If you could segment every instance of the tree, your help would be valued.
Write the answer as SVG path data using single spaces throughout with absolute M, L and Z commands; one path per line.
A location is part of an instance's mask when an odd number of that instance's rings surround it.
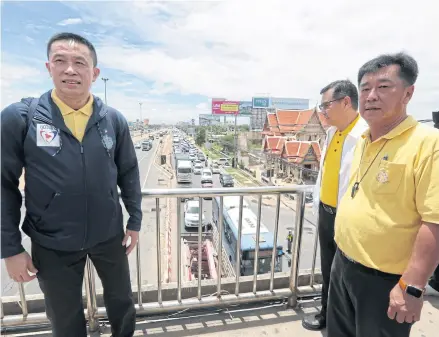
M 206 129 L 203 127 L 199 127 L 197 130 L 196 134 L 195 141 L 198 146 L 202 146 L 205 143 L 206 139 Z

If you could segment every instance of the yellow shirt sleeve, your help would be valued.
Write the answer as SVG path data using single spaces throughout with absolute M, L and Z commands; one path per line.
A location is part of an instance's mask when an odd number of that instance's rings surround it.
M 437 140 L 434 145 L 432 151 L 427 151 L 417 170 L 415 172 L 415 182 L 416 190 L 415 197 L 417 209 L 421 217 L 422 221 L 432 223 L 439 224 L 439 140 Z

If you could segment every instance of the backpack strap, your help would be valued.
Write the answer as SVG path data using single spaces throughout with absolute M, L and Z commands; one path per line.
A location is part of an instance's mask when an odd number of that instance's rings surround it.
M 28 114 L 27 123 L 28 121 L 28 128 L 33 118 L 37 107 L 39 102 L 39 98 L 33 98 L 29 107 Z
M 28 115 L 27 113 L 27 118 L 26 123 L 27 121 L 26 128 L 26 133 L 24 138 L 26 138 L 30 128 L 32 124 L 32 120 L 35 114 L 35 112 L 39 102 L 39 98 L 32 98 L 31 104 L 29 106 Z

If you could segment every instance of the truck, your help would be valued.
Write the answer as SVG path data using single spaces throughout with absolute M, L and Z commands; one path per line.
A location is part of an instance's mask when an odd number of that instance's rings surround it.
M 192 162 L 189 160 L 178 160 L 176 164 L 177 168 L 176 169 L 177 182 L 180 183 L 191 183 L 192 181 Z

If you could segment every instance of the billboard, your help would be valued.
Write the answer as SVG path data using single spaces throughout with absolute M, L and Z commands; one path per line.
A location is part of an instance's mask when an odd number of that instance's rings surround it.
M 252 100 L 252 104 L 253 108 L 270 108 L 271 104 L 270 99 L 269 97 L 253 97 Z
M 239 110 L 239 106 L 240 102 L 238 101 L 230 101 L 224 100 L 220 101 L 216 100 L 212 100 L 212 114 L 215 115 L 233 115 L 237 114 Z
M 309 108 L 309 99 L 293 98 L 278 98 L 272 97 L 271 100 L 271 104 L 273 108 L 281 109 L 300 110 L 304 110 Z
M 208 126 L 213 125 L 220 124 L 220 118 L 222 118 L 218 115 L 206 114 L 200 114 L 199 117 L 199 125 L 202 126 Z
M 144 119 L 144 124 L 145 126 L 149 125 L 149 119 Z
M 241 116 L 251 116 L 252 114 L 252 110 L 253 106 L 252 101 L 240 101 L 239 104 L 239 111 L 238 115 Z
M 252 102 L 253 108 L 272 108 L 292 110 L 302 110 L 309 109 L 309 100 L 300 98 L 293 98 L 261 97 L 253 97 Z

